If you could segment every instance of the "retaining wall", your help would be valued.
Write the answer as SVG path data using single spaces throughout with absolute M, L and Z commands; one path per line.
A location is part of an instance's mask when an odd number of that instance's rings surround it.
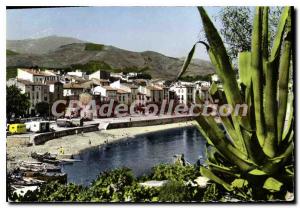
M 182 122 L 186 121 L 190 121 L 194 119 L 194 117 L 190 116 L 188 117 L 179 117 L 165 118 L 142 121 L 128 121 L 124 122 L 112 123 L 108 124 L 107 129 L 125 128 L 134 127 L 138 127 L 149 126 L 166 124 Z
M 39 145 L 44 143 L 47 141 L 57 138 L 65 136 L 72 135 L 76 134 L 76 130 L 78 134 L 82 132 L 87 132 L 98 131 L 98 124 L 96 124 L 94 125 L 87 126 L 81 127 L 77 127 L 64 130 L 59 130 L 61 131 L 42 133 L 37 135 L 33 138 L 32 139 L 32 143 L 36 145 Z

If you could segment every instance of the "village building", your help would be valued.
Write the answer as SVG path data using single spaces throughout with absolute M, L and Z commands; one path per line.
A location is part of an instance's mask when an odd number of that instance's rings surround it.
M 76 83 L 68 83 L 63 85 L 63 96 L 75 96 L 75 97 L 80 95 L 80 94 L 84 92 L 89 91 L 89 87 L 82 84 Z
M 103 70 L 99 70 L 89 75 L 89 78 L 90 80 L 94 78 L 99 79 L 109 80 L 111 75 L 112 74 L 108 71 Z
M 110 84 L 111 87 L 121 89 L 130 93 L 128 101 L 130 103 L 134 102 L 137 98 L 138 93 L 139 91 L 138 92 L 138 87 L 135 85 L 128 83 L 122 83 L 121 80 L 118 80 Z
M 64 98 L 64 86 L 62 82 L 58 81 L 47 81 L 46 83 L 49 87 L 50 99 L 50 103 L 52 103 L 58 100 L 63 100 Z
M 92 89 L 92 94 L 95 95 L 100 95 L 101 97 L 101 101 L 108 101 L 112 99 L 112 100 L 117 101 L 118 101 L 117 94 L 117 89 L 114 88 L 110 86 L 98 86 Z
M 175 98 L 179 103 L 187 105 L 193 103 L 194 103 L 194 96 L 195 98 L 194 91 L 194 87 L 195 87 L 192 83 L 184 82 L 178 82 L 169 88 L 169 89 L 175 93 Z
M 87 72 L 82 72 L 81 70 L 77 70 L 75 71 L 67 72 L 67 75 L 79 77 L 85 79 L 89 79 L 89 76 L 85 73 Z
M 15 78 L 16 79 L 11 79 L 7 82 L 7 86 L 11 86 L 14 85 L 20 89 L 21 93 L 26 94 L 27 94 L 30 102 L 30 107 L 28 113 L 28 114 L 35 115 L 36 112 L 35 109 L 36 104 L 43 102 L 49 103 L 50 101 L 50 99 L 49 86 L 43 83 L 38 83 L 40 82 L 35 83 L 28 80 L 21 79 Z
M 130 92 L 120 89 L 117 89 L 117 95 L 116 93 L 117 97 L 117 101 L 122 104 L 126 104 L 126 105 L 130 104 Z
M 48 70 L 49 71 L 43 71 L 39 69 L 24 69 L 18 68 L 17 71 L 17 78 L 20 79 L 27 80 L 36 83 L 44 83 L 48 81 L 59 81 L 60 79 L 60 77 L 56 74 Z

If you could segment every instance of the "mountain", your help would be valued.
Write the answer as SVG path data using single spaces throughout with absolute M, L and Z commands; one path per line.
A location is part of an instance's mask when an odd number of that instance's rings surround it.
M 101 68 L 112 71 L 142 71 L 149 74 L 154 78 L 169 79 L 175 78 L 183 64 L 183 60 L 177 58 L 169 57 L 159 53 L 151 51 L 137 52 L 130 51 L 111 46 L 92 43 L 87 42 L 71 38 L 53 36 L 37 39 L 11 41 L 7 41 L 7 67 L 9 68 L 38 66 L 42 68 L 63 69 L 81 69 L 86 71 L 89 73 Z M 214 69 L 210 62 L 202 60 L 194 60 L 190 65 L 186 74 L 190 76 L 194 76 L 198 75 L 203 76 L 214 73 Z
M 44 54 L 56 49 L 57 48 L 63 45 L 65 45 L 73 43 L 81 43 L 85 42 L 74 38 L 66 37 L 52 36 L 48 36 L 46 37 L 35 39 L 14 40 L 7 40 L 7 49 L 14 51 L 18 53 L 33 54 Z

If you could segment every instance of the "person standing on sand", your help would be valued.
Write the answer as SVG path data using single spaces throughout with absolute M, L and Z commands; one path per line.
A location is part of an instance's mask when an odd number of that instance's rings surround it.
M 64 149 L 61 145 L 60 148 L 57 150 L 59 150 L 59 154 L 62 155 L 64 155 Z

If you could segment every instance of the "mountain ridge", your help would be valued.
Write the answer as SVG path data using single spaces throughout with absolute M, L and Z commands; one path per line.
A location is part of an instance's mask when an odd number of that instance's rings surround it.
M 38 66 L 44 68 L 53 68 L 58 69 L 82 67 L 83 69 L 89 67 L 95 69 L 100 66 L 105 66 L 114 72 L 116 70 L 123 71 L 133 70 L 138 71 L 145 71 L 154 78 L 171 79 L 175 78 L 182 66 L 183 60 L 178 58 L 172 57 L 153 51 L 135 52 L 113 46 L 94 43 L 73 38 L 56 36 L 50 36 L 37 39 L 15 40 L 7 40 L 7 50 L 9 50 L 11 55 L 7 55 L 7 67 L 10 68 Z M 193 76 L 205 76 L 214 73 L 214 69 L 210 62 L 198 59 L 193 61 L 188 68 L 186 75 Z

